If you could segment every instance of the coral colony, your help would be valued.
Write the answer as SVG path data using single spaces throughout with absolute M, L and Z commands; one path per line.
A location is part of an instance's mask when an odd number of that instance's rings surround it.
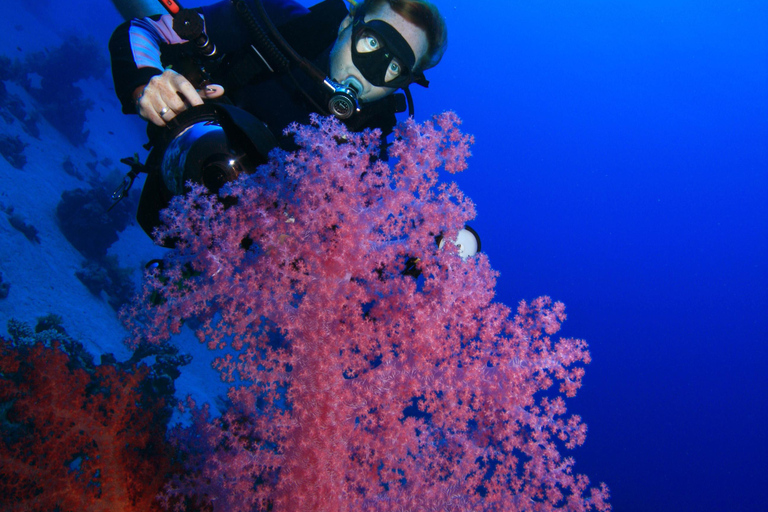
M 452 238 L 474 214 L 474 207 L 455 185 L 440 183 L 438 170 L 463 171 L 472 139 L 459 131 L 456 115 L 447 113 L 420 125 L 411 120 L 399 126 L 386 163 L 380 159 L 376 132 L 351 133 L 335 120 L 314 118 L 311 126 L 291 126 L 298 152 L 275 152 L 269 163 L 225 188 L 218 199 L 197 186 L 172 203 L 156 236 L 176 243 L 161 266 L 148 273 L 141 295 L 122 314 L 135 346 L 165 342 L 186 325 L 193 327 L 199 339 L 219 354 L 214 366 L 231 388 L 218 416 L 189 400 L 184 406 L 193 421 L 173 428 L 163 449 L 149 454 L 138 439 L 132 454 L 146 454 L 144 466 L 165 470 L 166 482 L 154 505 L 174 510 L 257 511 L 491 511 L 610 510 L 606 486 L 591 487 L 586 476 L 573 473 L 574 460 L 561 453 L 584 442 L 586 427 L 578 416 L 567 416 L 564 397 L 575 396 L 589 358 L 585 341 L 554 337 L 565 317 L 563 305 L 544 298 L 519 303 L 516 312 L 493 300 L 496 275 L 483 253 L 463 260 L 452 243 L 439 248 L 435 237 Z M 117 436 L 105 439 L 92 451 L 81 451 L 71 480 L 93 479 L 94 467 L 105 483 L 115 471 L 147 493 L 156 489 L 155 474 L 96 464 L 102 453 L 127 446 Z M 2 480 L 11 481 L 17 466 L 5 464 L 14 441 L 36 444 L 25 437 L 4 436 Z M 114 499 L 110 510 L 134 510 L 137 494 L 103 492 L 102 499 Z M 14 496 L 30 500 L 54 493 L 53 489 L 30 486 L 15 490 Z M 120 400 L 121 393 L 98 390 L 85 400 Z M 66 416 L 70 423 L 91 421 L 84 407 Z M 6 422 L 36 414 L 34 406 L 19 417 L 12 404 Z M 59 370 L 51 377 L 65 382 L 71 377 Z M 173 464 L 158 455 L 171 449 Z M 110 390 L 120 382 L 104 376 Z M 81 492 L 74 483 L 63 494 Z M 1 369 L 6 386 L 11 374 Z M 52 496 L 47 507 L 59 506 Z
M 0 339 L 0 409 L 0 511 L 107 511 L 144 512 L 161 510 L 155 496 L 161 489 L 172 467 L 172 451 L 165 440 L 168 411 L 163 397 L 157 393 L 141 392 L 156 378 L 147 366 L 104 364 L 94 365 L 91 356 L 64 331 L 54 314 L 40 319 L 34 331 L 21 322 L 9 321 L 9 339 Z

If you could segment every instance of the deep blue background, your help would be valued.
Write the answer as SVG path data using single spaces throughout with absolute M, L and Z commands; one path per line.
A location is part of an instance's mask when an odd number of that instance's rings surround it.
M 508 304 L 546 294 L 567 304 L 569 316 L 563 334 L 588 339 L 593 359 L 578 397 L 569 401 L 570 411 L 581 415 L 590 426 L 587 443 L 575 451 L 577 470 L 611 486 L 616 511 L 768 511 L 768 118 L 768 4 L 763 0 L 602 0 L 437 1 L 449 23 L 451 45 L 442 64 L 427 74 L 432 83 L 429 91 L 415 90 L 418 119 L 446 109 L 455 109 L 477 140 L 470 169 L 456 179 L 478 206 L 477 229 L 494 267 L 499 270 L 498 299 Z M 88 27 L 104 44 L 119 18 L 108 2 L 93 1 L 25 4 L 26 9 L 49 8 L 39 15 Z
M 470 170 L 457 180 L 478 205 L 476 227 L 494 267 L 501 271 L 497 298 L 508 304 L 545 293 L 568 304 L 564 334 L 588 339 L 593 358 L 580 393 L 568 406 L 585 419 L 590 429 L 586 444 L 575 452 L 578 470 L 610 486 L 616 511 L 768 511 L 768 109 L 768 3 L 755 1 L 579 1 L 500 1 L 480 3 L 462 0 L 439 3 L 450 23 L 451 46 L 442 64 L 427 76 L 433 80 L 432 94 L 419 94 L 417 107 L 422 115 L 446 108 L 457 110 L 477 140 Z

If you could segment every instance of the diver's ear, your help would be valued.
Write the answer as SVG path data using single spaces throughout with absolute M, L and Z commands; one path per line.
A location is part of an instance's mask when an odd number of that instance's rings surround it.
M 353 21 L 353 17 L 349 13 L 342 21 L 339 28 L 338 33 L 339 35 L 347 28 L 351 25 Z

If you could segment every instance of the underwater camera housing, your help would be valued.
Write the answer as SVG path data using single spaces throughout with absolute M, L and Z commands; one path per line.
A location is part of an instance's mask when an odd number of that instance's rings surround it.
M 160 211 L 168 206 L 172 198 L 188 191 L 187 183 L 191 182 L 204 185 L 211 193 L 217 193 L 224 184 L 235 179 L 243 173 L 250 174 L 257 166 L 267 162 L 269 152 L 278 144 L 267 127 L 254 116 L 243 110 L 228 104 L 208 103 L 203 105 L 190 108 L 177 116 L 163 129 L 155 130 L 151 137 L 152 149 L 145 164 L 148 175 L 141 194 L 137 214 L 137 219 L 143 230 L 151 236 L 154 228 L 160 225 Z M 173 242 L 163 241 L 163 245 L 170 246 Z

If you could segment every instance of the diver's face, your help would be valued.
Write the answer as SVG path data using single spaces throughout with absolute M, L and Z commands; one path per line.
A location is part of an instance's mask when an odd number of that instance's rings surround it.
M 352 62 L 353 20 L 352 16 L 347 16 L 342 22 L 339 29 L 339 34 L 330 55 L 330 72 L 332 80 L 352 86 L 359 90 L 358 99 L 363 102 L 374 101 L 394 92 L 396 87 L 376 86 L 369 82 Z M 380 20 L 386 22 L 399 32 L 411 48 L 417 63 L 425 55 L 428 49 L 428 44 L 426 34 L 423 30 L 393 11 L 388 4 L 384 3 L 377 8 L 367 13 L 363 21 Z M 356 48 L 359 53 L 374 51 L 381 42 L 377 41 L 375 35 L 364 35 L 356 41 Z M 398 73 L 398 63 L 394 62 L 387 70 L 387 77 L 395 77 Z

